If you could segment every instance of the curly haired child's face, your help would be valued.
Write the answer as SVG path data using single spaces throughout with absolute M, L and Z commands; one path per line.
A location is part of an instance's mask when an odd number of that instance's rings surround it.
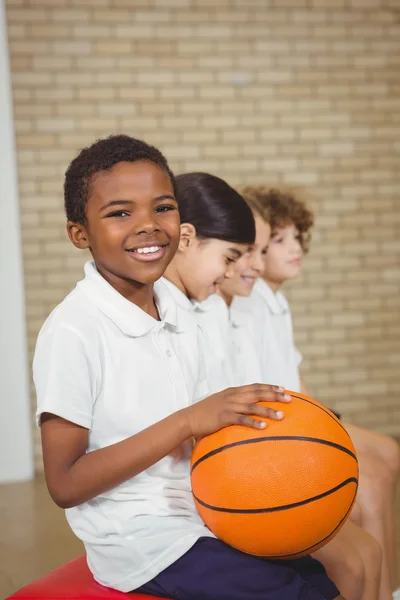
M 264 279 L 275 287 L 278 287 L 287 280 L 296 278 L 300 275 L 302 262 L 302 258 L 304 253 L 301 245 L 299 232 L 294 223 L 283 227 L 276 228 L 272 233 L 267 252 L 264 259 Z
M 271 230 L 269 224 L 264 221 L 261 217 L 255 215 L 256 234 L 255 243 L 236 263 L 233 274 L 230 278 L 226 278 L 220 286 L 220 290 L 224 296 L 228 297 L 239 296 L 249 296 L 257 279 L 263 274 L 264 266 L 264 259 L 267 252 Z
M 90 182 L 90 195 L 86 208 L 86 226 L 69 225 L 69 235 L 75 246 L 90 248 L 98 270 L 108 282 L 123 294 L 126 283 L 151 284 L 161 277 L 174 255 L 178 246 L 180 233 L 180 220 L 177 201 L 174 196 L 173 186 L 168 174 L 152 163 L 147 161 L 117 163 L 111 170 L 97 173 Z

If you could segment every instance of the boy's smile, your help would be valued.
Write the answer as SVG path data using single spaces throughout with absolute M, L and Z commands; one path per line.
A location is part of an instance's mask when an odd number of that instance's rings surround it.
M 178 246 L 180 233 L 180 221 L 178 207 L 169 175 L 155 164 L 144 160 L 135 162 L 119 162 L 110 170 L 97 172 L 90 181 L 89 200 L 86 207 L 86 225 L 69 225 L 70 236 L 75 245 L 90 248 L 98 271 L 120 293 L 133 301 L 132 293 L 139 288 L 153 283 L 162 276 L 166 268 L 173 257 Z
M 161 257 L 164 253 L 167 247 L 166 245 L 161 245 L 149 246 L 147 245 L 142 247 L 138 247 L 135 249 L 128 250 L 136 260 L 150 261 L 155 260 Z
M 143 244 L 126 250 L 131 255 L 133 259 L 146 262 L 150 262 L 156 260 L 160 258 L 165 254 L 168 244 L 163 244 L 156 239 L 152 241 L 148 240 Z

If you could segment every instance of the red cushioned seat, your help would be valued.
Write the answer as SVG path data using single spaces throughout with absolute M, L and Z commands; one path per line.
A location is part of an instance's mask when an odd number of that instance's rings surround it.
M 46 575 L 40 579 L 24 587 L 10 596 L 7 600 L 95 600 L 161 600 L 153 596 L 132 593 L 127 594 L 104 587 L 97 583 L 88 569 L 85 555 L 73 560 Z

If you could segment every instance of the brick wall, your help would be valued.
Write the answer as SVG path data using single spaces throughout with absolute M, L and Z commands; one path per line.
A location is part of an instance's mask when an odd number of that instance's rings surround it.
M 400 179 L 399 175 L 400 133 L 400 4 L 393 0 L 7 0 L 21 204 L 30 353 L 40 326 L 49 312 L 81 276 L 84 257 L 67 242 L 62 205 L 63 171 L 78 149 L 98 137 L 121 130 L 162 147 L 176 172 L 197 169 L 219 174 L 233 184 L 260 182 L 289 183 L 306 187 L 318 216 L 314 239 L 302 281 L 291 286 L 289 294 L 293 304 L 298 344 L 305 355 L 304 373 L 313 394 L 344 413 L 346 419 L 379 430 L 400 434 L 399 372 L 400 348 L 399 290 L 400 286 Z

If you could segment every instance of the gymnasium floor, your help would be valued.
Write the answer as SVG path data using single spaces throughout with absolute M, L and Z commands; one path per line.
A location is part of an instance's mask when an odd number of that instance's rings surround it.
M 70 531 L 65 519 L 63 511 L 55 506 L 48 495 L 44 480 L 41 476 L 33 482 L 5 485 L 0 485 L 0 599 L 5 598 L 22 586 L 83 552 L 81 544 Z M 396 503 L 397 513 L 398 548 L 400 558 L 400 485 Z

